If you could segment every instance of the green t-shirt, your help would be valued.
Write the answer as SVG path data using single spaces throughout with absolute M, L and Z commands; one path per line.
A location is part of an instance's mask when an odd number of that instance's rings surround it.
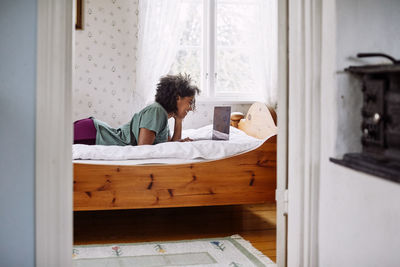
M 154 144 L 160 143 L 168 141 L 169 132 L 168 121 L 168 115 L 166 111 L 159 103 L 155 102 L 134 115 L 130 122 L 116 129 L 111 127 L 105 123 L 96 119 L 92 118 L 97 131 L 96 138 L 96 145 L 118 145 L 122 146 L 129 145 L 137 145 L 137 141 L 139 136 L 139 132 L 140 128 L 145 128 L 156 133 Z

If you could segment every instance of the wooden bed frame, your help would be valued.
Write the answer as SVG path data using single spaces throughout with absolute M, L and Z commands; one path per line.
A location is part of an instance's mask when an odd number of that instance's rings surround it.
M 274 135 L 265 141 L 259 148 L 242 154 L 219 160 L 188 164 L 148 165 L 102 165 L 74 163 L 74 211 L 126 209 L 225 205 L 240 204 L 255 204 L 275 201 L 276 177 L 276 128 L 273 115 L 263 103 L 255 103 L 250 108 L 245 119 L 241 119 L 237 114 L 232 116 L 231 124 L 238 124 L 238 128 L 255 137 L 262 139 Z

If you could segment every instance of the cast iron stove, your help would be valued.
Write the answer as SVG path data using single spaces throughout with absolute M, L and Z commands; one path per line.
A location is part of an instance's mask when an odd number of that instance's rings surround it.
M 361 141 L 362 145 L 362 153 L 348 153 L 344 155 L 342 159 L 330 158 L 332 162 L 397 182 L 400 182 L 400 61 L 393 58 L 385 54 L 377 53 L 364 53 L 356 55 L 359 57 L 385 57 L 391 60 L 394 64 L 379 65 L 351 66 L 345 70 L 361 79 L 362 83 L 363 100 L 361 129 L 362 133 Z

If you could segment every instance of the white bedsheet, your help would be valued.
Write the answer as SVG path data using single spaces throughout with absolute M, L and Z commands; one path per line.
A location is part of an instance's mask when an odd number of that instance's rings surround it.
M 220 159 L 249 151 L 254 149 L 261 145 L 265 140 L 256 139 L 233 127 L 230 127 L 230 141 L 224 141 L 202 140 L 190 142 L 168 142 L 155 145 L 131 146 L 102 146 L 98 145 L 94 146 L 78 144 L 73 145 L 73 156 L 74 162 L 80 163 L 103 164 L 135 165 L 140 164 L 158 164 L 162 163 L 169 164 L 178 164 Z M 210 125 L 197 129 L 184 130 L 182 133 L 182 138 L 189 137 L 193 139 L 211 138 L 212 129 L 212 125 Z

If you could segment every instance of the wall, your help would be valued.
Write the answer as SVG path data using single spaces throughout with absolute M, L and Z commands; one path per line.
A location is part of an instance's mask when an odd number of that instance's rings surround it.
M 93 116 L 100 119 L 115 127 L 125 123 L 129 121 L 134 110 L 131 103 L 133 91 L 135 87 L 136 69 L 136 56 L 138 1 L 120 0 L 85 0 L 84 5 L 84 29 L 75 31 L 75 71 L 73 95 L 73 120 Z
M 362 102 L 362 95 L 359 80 L 351 76 L 344 72 L 345 68 L 351 65 L 380 64 L 390 63 L 390 61 L 384 58 L 378 58 L 361 59 L 356 57 L 357 53 L 376 52 L 386 53 L 396 58 L 400 58 L 400 21 L 398 16 L 400 8 L 399 1 L 393 0 L 376 1 L 372 0 L 364 1 L 359 1 L 355 0 L 347 1 L 338 0 L 337 4 L 338 16 L 338 24 L 337 47 L 338 51 L 337 62 L 337 68 L 338 90 L 337 99 L 339 99 L 338 116 L 340 118 L 337 132 L 338 136 L 336 144 L 336 148 L 337 154 L 342 154 L 349 151 L 361 151 L 360 137 L 361 133 L 360 129 L 361 125 L 361 112 L 352 112 L 361 110 Z
M 136 75 L 136 61 L 138 10 L 138 1 L 122 0 L 85 0 L 84 17 L 84 30 L 75 31 L 75 72 L 73 94 L 73 120 L 93 116 L 108 123 L 113 127 L 117 127 L 129 121 L 134 113 L 140 110 L 133 105 L 132 97 L 135 89 Z M 222 103 L 203 103 L 197 105 L 197 111 L 188 115 L 183 124 L 184 129 L 201 127 L 211 123 L 213 115 L 213 107 Z M 233 111 L 246 112 L 251 104 L 231 104 Z M 169 122 L 173 130 L 173 118 Z
M 399 229 L 400 221 L 400 185 L 389 181 L 339 166 L 329 162 L 329 157 L 342 155 L 344 152 L 355 151 L 360 148 L 359 144 L 361 119 L 360 115 L 361 99 L 359 84 L 347 74 L 343 73 L 343 69 L 349 65 L 362 64 L 366 62 L 353 59 L 357 52 L 384 52 L 400 59 L 400 1 L 394 0 L 375 1 L 371 0 L 336 0 L 336 33 L 334 28 L 324 37 L 333 39 L 336 34 L 336 45 L 331 46 L 334 51 L 327 51 L 323 56 L 332 57 L 336 61 L 323 83 L 321 116 L 324 120 L 321 129 L 324 142 L 321 151 L 321 176 L 319 184 L 319 229 L 318 234 L 319 266 L 399 266 L 400 256 L 398 249 L 400 245 L 400 233 Z M 367 60 L 371 63 L 387 62 L 385 59 Z
M 190 112 L 187 116 L 183 122 L 183 129 L 194 129 L 199 128 L 206 125 L 212 124 L 213 120 L 213 111 L 215 106 L 225 106 L 230 105 L 232 112 L 241 112 L 244 114 L 246 114 L 251 105 L 247 103 L 241 104 L 237 104 L 217 102 L 213 103 L 199 102 L 201 103 L 196 103 L 196 109 L 194 112 Z M 169 125 L 172 132 L 173 129 L 174 121 L 170 118 Z
M 9 267 L 18 266 L 34 266 L 35 257 L 34 252 L 35 248 L 34 239 L 34 215 L 35 129 L 35 94 L 36 72 L 36 33 L 37 29 L 36 0 L 1 0 L 0 5 L 0 34 L 1 38 L 0 47 L 0 60 L 2 64 L 0 74 L 0 173 L 1 178 L 0 195 L 0 265 Z

